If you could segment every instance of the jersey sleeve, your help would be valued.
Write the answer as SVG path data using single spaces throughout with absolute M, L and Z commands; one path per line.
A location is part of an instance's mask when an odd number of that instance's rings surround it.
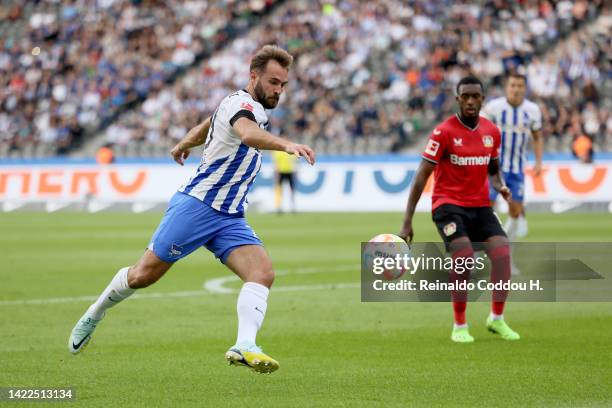
M 443 155 L 446 149 L 445 141 L 444 132 L 438 128 L 434 128 L 429 138 L 426 146 L 422 155 L 422 158 L 426 160 L 435 164 L 439 162 Z
M 495 123 L 496 120 L 493 107 L 493 101 L 487 103 L 481 110 L 479 115 Z
M 255 114 L 256 108 L 254 103 L 248 98 L 244 97 L 240 95 L 235 96 L 230 96 L 228 101 L 227 116 L 230 126 L 234 127 L 233 126 L 237 120 L 243 117 L 253 121 L 253 122 L 257 123 Z
M 501 134 L 497 126 L 492 126 L 493 137 L 494 141 L 493 146 L 493 150 L 491 154 L 491 159 L 499 159 L 500 154 L 501 140 Z
M 538 131 L 542 129 L 542 113 L 540 107 L 536 104 L 533 105 L 532 113 L 532 117 L 533 115 L 530 125 L 530 130 L 533 131 Z

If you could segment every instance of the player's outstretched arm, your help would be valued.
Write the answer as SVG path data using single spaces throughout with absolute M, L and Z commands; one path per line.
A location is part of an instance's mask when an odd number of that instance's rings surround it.
M 264 150 L 272 150 L 283 151 L 287 153 L 296 155 L 305 158 L 309 164 L 313 165 L 316 159 L 314 151 L 308 145 L 297 144 L 280 137 L 275 136 L 265 130 L 260 128 L 257 124 L 248 118 L 242 117 L 235 121 L 233 127 L 241 138 L 243 143 L 251 147 Z
M 399 236 L 408 242 L 411 242 L 413 238 L 412 220 L 416 207 L 428 180 L 436 165 L 429 161 L 423 159 L 417 171 L 411 187 L 408 200 L 403 224 Z
M 505 184 L 504 180 L 499 163 L 499 159 L 496 158 L 491 160 L 488 166 L 488 174 L 491 176 L 490 179 L 491 184 L 496 191 L 501 194 L 504 199 L 509 203 L 512 201 L 512 195 L 510 190 Z
M 190 130 L 182 140 L 174 146 L 170 153 L 175 161 L 182 166 L 184 164 L 184 160 L 188 158 L 191 148 L 201 145 L 205 142 L 210 128 L 211 119 L 209 116 L 207 119 Z

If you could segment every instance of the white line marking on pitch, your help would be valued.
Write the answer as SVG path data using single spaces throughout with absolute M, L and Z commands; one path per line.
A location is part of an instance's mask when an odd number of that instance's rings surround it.
M 222 283 L 239 279 L 235 276 L 231 275 L 227 277 L 212 279 L 204 283 L 206 290 L 189 291 L 169 292 L 137 293 L 130 297 L 130 299 L 144 299 L 167 298 L 189 297 L 204 296 L 214 294 L 233 294 L 238 293 L 237 289 L 224 288 Z M 80 296 L 76 297 L 67 297 L 0 301 L 0 306 L 23 305 L 41 305 L 78 302 L 92 302 L 96 300 L 98 296 Z M 335 283 L 306 285 L 278 286 L 273 288 L 273 292 L 309 291 L 320 290 L 328 290 L 360 287 L 360 283 L 356 282 L 349 283 Z M 279 275 L 285 275 L 314 273 L 322 271 L 340 271 L 358 268 L 358 266 L 352 265 L 341 265 L 336 267 L 326 268 L 318 268 L 314 267 L 304 268 L 299 268 L 292 270 L 281 270 L 276 273 Z M 215 281 L 220 283 L 213 284 L 211 289 L 207 284 Z
M 332 267 L 307 267 L 291 269 L 283 269 L 275 271 L 275 275 L 279 276 L 297 274 L 308 274 L 327 271 L 336 272 L 359 269 L 361 267 L 357 265 L 339 265 Z M 212 293 L 221 294 L 237 293 L 238 289 L 227 288 L 223 286 L 227 283 L 237 281 L 240 279 L 236 276 L 232 275 L 211 279 L 204 282 L 203 288 Z M 276 287 L 272 289 L 276 291 L 283 288 L 282 285 L 280 288 Z

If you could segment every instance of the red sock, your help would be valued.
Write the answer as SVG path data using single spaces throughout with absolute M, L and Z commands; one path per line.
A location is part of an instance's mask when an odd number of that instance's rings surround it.
M 451 298 L 453 303 L 453 307 L 455 324 L 460 325 L 466 324 L 466 319 L 467 297 L 467 291 L 456 290 L 451 292 Z M 466 247 L 453 251 L 451 255 L 453 259 L 462 258 L 473 258 L 474 253 L 471 245 Z M 450 275 L 450 281 L 456 284 L 469 280 L 470 271 L 468 270 L 460 274 L 453 270 Z
M 489 250 L 488 254 L 491 260 L 492 269 L 491 274 L 491 282 L 495 283 L 502 282 L 510 282 L 511 274 L 510 249 L 509 245 L 502 245 Z M 494 290 L 492 294 L 493 309 L 498 308 L 503 311 L 504 302 L 505 302 L 508 294 L 508 290 Z M 495 306 L 495 302 L 501 304 L 501 306 Z
M 455 324 L 460 325 L 466 324 L 466 312 L 467 302 L 461 301 L 453 301 L 453 305 L 454 317 Z
M 498 315 L 502 315 L 504 310 L 505 302 L 498 302 L 494 301 L 491 305 L 491 310 L 493 314 Z

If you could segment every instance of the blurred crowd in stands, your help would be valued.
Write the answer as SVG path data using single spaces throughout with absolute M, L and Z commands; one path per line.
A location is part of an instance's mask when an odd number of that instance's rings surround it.
M 514 69 L 526 72 L 532 96 L 543 108 L 550 148 L 569 151 L 571 139 L 585 133 L 605 148 L 612 140 L 612 119 L 610 115 L 611 67 L 610 17 L 603 1 L 560 0 L 416 1 L 388 0 L 375 1 L 347 0 L 323 1 L 289 0 L 264 17 L 247 34 L 232 41 L 223 27 L 243 16 L 262 15 L 271 2 L 257 1 L 149 1 L 77 0 L 66 4 L 39 1 L 34 9 L 10 20 L 11 26 L 27 25 L 19 37 L 0 45 L 0 144 L 13 146 L 9 150 L 22 149 L 21 141 L 50 145 L 59 154 L 73 148 L 88 126 L 96 126 L 136 98 L 146 99 L 109 123 L 99 144 L 112 143 L 119 155 L 166 155 L 169 147 L 212 111 L 225 95 L 247 84 L 249 58 L 258 47 L 269 42 L 280 45 L 296 56 L 289 87 L 271 118 L 272 131 L 311 144 L 327 153 L 352 153 L 396 151 L 418 142 L 431 125 L 454 110 L 453 84 L 470 71 L 488 82 L 490 96 L 501 94 L 504 74 Z M 196 65 L 175 81 L 167 81 L 180 67 Z M 197 63 L 195 56 L 209 51 L 211 56 Z M 597 18 L 597 28 L 584 24 Z
M 253 16 L 265 12 L 271 1 L 130 0 L 45 0 L 13 1 L 1 0 L 0 5 L 0 143 L 7 152 L 30 149 L 34 146 L 48 147 L 49 153 L 63 154 L 80 145 L 84 134 L 111 120 L 121 108 L 165 87 L 167 82 L 182 68 L 192 65 L 198 56 L 212 52 L 246 28 Z
M 528 67 L 527 76 L 535 98 L 542 109 L 546 134 L 557 137 L 550 139 L 550 144 L 555 143 L 568 150 L 567 139 L 574 140 L 581 136 L 588 136 L 594 145 L 601 150 L 612 151 L 612 36 L 612 16 L 608 17 L 607 23 L 592 27 L 592 32 L 578 32 L 573 34 L 543 59 L 535 58 Z

